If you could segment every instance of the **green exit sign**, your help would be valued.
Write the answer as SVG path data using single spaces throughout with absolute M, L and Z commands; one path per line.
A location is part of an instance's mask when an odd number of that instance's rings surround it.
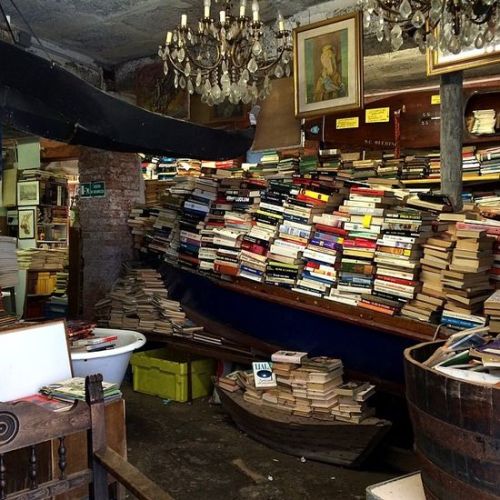
M 104 197 L 106 193 L 105 190 L 105 182 L 103 181 L 93 181 L 91 184 L 91 196 L 94 197 Z
M 100 197 L 104 197 L 106 194 L 105 185 L 105 181 L 91 181 L 93 182 L 81 183 L 80 186 L 80 194 L 81 198 Z

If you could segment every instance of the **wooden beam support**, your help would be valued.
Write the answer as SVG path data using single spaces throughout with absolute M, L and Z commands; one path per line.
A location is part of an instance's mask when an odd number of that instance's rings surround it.
M 461 196 L 462 192 L 462 151 L 464 120 L 463 111 L 463 71 L 459 71 L 441 75 L 441 82 L 440 90 L 441 102 L 441 135 L 440 139 L 441 159 L 441 192 L 449 197 L 453 205 L 453 211 L 460 211 L 463 205 Z

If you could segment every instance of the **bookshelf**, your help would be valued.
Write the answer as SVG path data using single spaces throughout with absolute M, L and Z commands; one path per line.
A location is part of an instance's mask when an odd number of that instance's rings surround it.
M 327 299 L 314 297 L 298 293 L 291 290 L 261 283 L 253 282 L 240 278 L 235 278 L 231 281 L 224 280 L 209 276 L 194 270 L 182 267 L 182 271 L 207 279 L 219 287 L 239 294 L 253 297 L 268 302 L 307 312 L 334 320 L 348 323 L 361 327 L 419 342 L 428 341 L 432 339 L 439 325 L 409 319 L 401 316 L 390 316 L 365 309 L 336 302 Z M 445 333 L 446 329 L 440 328 L 439 333 Z M 169 264 L 163 264 L 173 270 L 173 266 Z

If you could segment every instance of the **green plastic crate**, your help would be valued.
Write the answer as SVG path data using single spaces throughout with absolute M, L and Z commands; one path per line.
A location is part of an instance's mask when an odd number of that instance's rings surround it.
M 170 352 L 165 348 L 133 353 L 130 361 L 133 373 L 133 387 L 134 391 L 182 402 L 188 401 L 188 357 L 179 353 Z M 201 359 L 193 357 L 191 361 L 192 399 L 210 395 L 212 388 L 212 377 L 215 372 L 215 362 L 211 359 Z

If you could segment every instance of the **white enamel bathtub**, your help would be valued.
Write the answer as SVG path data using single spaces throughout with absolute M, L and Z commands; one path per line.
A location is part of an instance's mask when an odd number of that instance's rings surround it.
M 118 338 L 114 341 L 115 347 L 104 351 L 88 352 L 83 348 L 75 349 L 71 351 L 71 358 L 74 376 L 83 377 L 92 374 L 101 373 L 104 381 L 115 383 L 121 386 L 132 352 L 145 344 L 146 340 L 143 334 L 134 331 L 102 328 L 97 328 L 93 331 L 96 337 L 104 337 L 115 334 Z

